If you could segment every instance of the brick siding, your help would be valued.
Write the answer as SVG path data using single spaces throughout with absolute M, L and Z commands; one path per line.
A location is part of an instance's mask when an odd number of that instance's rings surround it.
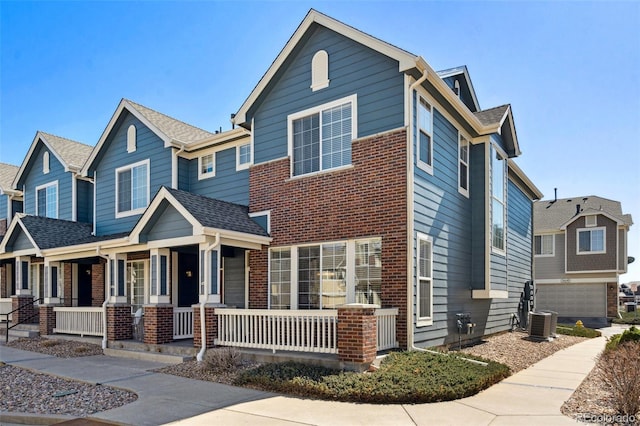
M 209 348 L 214 346 L 214 340 L 217 336 L 217 317 L 215 314 L 215 307 L 205 305 L 205 309 L 206 347 Z M 202 348 L 200 309 L 200 305 L 198 304 L 193 305 L 193 314 L 194 322 L 193 326 L 194 334 L 194 347 L 198 348 Z
M 399 308 L 397 323 L 397 335 L 401 346 L 406 346 L 407 296 L 407 184 L 406 180 L 407 162 L 406 153 L 407 135 L 405 129 L 354 141 L 352 145 L 352 167 L 346 169 L 293 179 L 290 178 L 290 162 L 288 158 L 255 165 L 250 170 L 250 212 L 271 210 L 271 247 L 371 237 L 382 237 L 382 306 Z M 266 308 L 268 304 L 268 255 L 266 247 L 263 251 L 252 251 L 250 255 L 250 276 L 249 303 L 251 308 Z
M 374 361 L 377 351 L 377 326 L 375 314 L 375 308 L 371 307 L 346 306 L 338 308 L 338 331 L 337 329 L 338 356 L 341 361 L 355 363 L 370 363 Z
M 170 343 L 173 339 L 173 306 L 169 305 L 146 305 L 144 309 L 144 343 L 149 344 L 161 344 Z
M 132 339 L 132 323 L 131 306 L 127 304 L 112 304 L 107 306 L 107 338 L 109 341 L 122 340 L 127 340 Z
M 103 259 L 101 259 L 99 264 L 92 265 L 92 297 L 92 307 L 101 307 L 105 300 L 105 269 L 106 261 Z
M 12 322 L 17 323 L 26 321 L 26 323 L 38 324 L 39 322 L 38 317 L 33 315 L 35 315 L 38 309 L 33 305 L 34 297 L 30 295 L 16 295 L 11 297 L 12 303 L 12 311 L 16 311 L 12 315 Z M 25 307 L 17 311 L 14 310 L 24 306 Z M 27 318 L 32 318 L 27 321 Z
M 39 321 L 39 331 L 41 335 L 49 335 L 53 334 L 53 330 L 56 326 L 56 321 L 54 309 L 54 305 L 41 305 L 39 309 L 40 318 Z
M 63 266 L 64 275 L 63 284 L 63 296 L 64 306 L 71 307 L 73 304 L 73 293 L 72 289 L 73 275 L 72 263 L 64 263 Z

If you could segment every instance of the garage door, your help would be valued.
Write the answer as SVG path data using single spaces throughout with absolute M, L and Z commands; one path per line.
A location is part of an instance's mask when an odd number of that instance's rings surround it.
M 594 283 L 592 284 L 536 284 L 536 289 L 535 300 L 537 309 L 546 309 L 558 312 L 558 316 L 571 317 L 606 317 L 606 283 Z

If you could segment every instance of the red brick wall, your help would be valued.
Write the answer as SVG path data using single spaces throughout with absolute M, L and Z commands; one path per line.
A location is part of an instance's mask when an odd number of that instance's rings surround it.
M 607 301 L 607 317 L 612 318 L 616 318 L 618 313 L 618 282 L 610 282 L 606 284 L 607 288 L 607 294 L 606 292 Z
M 12 301 L 12 311 L 15 311 L 12 315 L 12 322 L 15 323 L 23 322 L 36 324 L 39 323 L 38 317 L 33 315 L 37 312 L 37 309 L 33 303 L 34 297 L 30 295 L 17 295 L 11 297 Z M 21 310 L 16 311 L 14 310 L 24 306 Z
M 116 340 L 128 340 L 132 338 L 132 325 L 131 306 L 127 304 L 114 304 L 110 305 L 107 305 L 107 339 L 111 341 Z
M 10 291 L 11 293 L 11 291 L 7 274 L 7 269 L 6 265 L 0 265 L 0 298 L 7 298 L 11 296 Z
M 92 307 L 101 307 L 105 300 L 105 269 L 106 261 L 103 259 L 101 259 L 99 264 L 92 265 Z
M 73 271 L 71 263 L 63 263 L 64 273 L 63 292 L 64 306 L 71 307 L 73 303 L 73 293 L 72 289 Z
M 346 307 L 342 308 L 338 308 L 338 328 L 337 332 L 338 356 L 341 361 L 359 363 L 370 363 L 374 361 L 377 351 L 377 332 L 375 312 L 375 308 L 355 307 Z
M 214 340 L 217 335 L 217 318 L 214 307 L 205 305 L 205 309 L 206 347 L 209 348 L 214 346 Z M 193 305 L 194 319 L 194 347 L 198 348 L 202 347 L 201 329 L 200 310 L 200 304 Z
M 56 321 L 54 309 L 54 305 L 41 305 L 39 309 L 40 318 L 39 323 L 39 331 L 41 335 L 49 335 L 53 334 L 53 330 L 56 325 Z
M 400 344 L 406 347 L 407 241 L 407 212 L 406 151 L 407 137 L 405 129 L 355 141 L 352 146 L 352 168 L 305 177 L 290 179 L 290 163 L 288 158 L 254 166 L 250 170 L 250 212 L 271 210 L 271 247 L 285 246 L 304 243 L 330 241 L 369 237 L 382 237 L 382 306 L 399 308 L 397 331 Z M 251 308 L 263 308 L 267 306 L 268 289 L 267 285 L 268 255 L 266 250 L 252 251 L 250 255 L 251 274 L 249 299 Z
M 146 305 L 144 311 L 144 343 L 149 344 L 161 344 L 170 343 L 173 339 L 173 306 L 169 305 Z

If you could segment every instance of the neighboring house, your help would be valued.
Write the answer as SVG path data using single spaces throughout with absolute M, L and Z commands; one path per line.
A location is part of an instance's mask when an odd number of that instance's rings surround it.
M 581 196 L 572 198 L 539 201 L 534 204 L 535 263 L 535 308 L 557 311 L 559 316 L 572 321 L 581 320 L 590 324 L 606 324 L 606 319 L 617 316 L 619 276 L 627 272 L 628 257 L 627 250 L 627 235 L 632 222 L 631 214 L 623 214 L 620 202 L 596 196 Z
M 3 163 L 0 163 L 0 239 L 2 239 L 15 214 L 22 211 L 22 191 L 13 189 L 13 183 L 20 167 Z M 5 313 L 10 311 L 10 299 L 7 298 L 15 293 L 15 287 L 11 278 L 6 276 L 7 270 L 2 267 L 2 261 L 0 261 L 0 313 Z
M 467 339 L 508 329 L 522 296 L 525 283 L 532 279 L 532 202 L 542 195 L 513 160 L 520 152 L 510 105 L 481 110 L 466 67 L 436 72 L 421 58 L 312 10 L 306 17 L 234 117 L 234 130 L 210 133 L 123 98 L 79 173 L 79 179 L 92 185 L 90 224 L 82 222 L 79 207 L 75 217 L 64 216 L 61 208 L 57 217 L 20 216 L 0 243 L 0 258 L 16 264 L 17 299 L 44 293 L 40 330 L 103 335 L 109 341 L 132 339 L 132 313 L 144 309 L 144 343 L 157 344 L 193 337 L 195 346 L 218 344 L 259 348 L 336 353 L 343 362 L 371 362 L 377 350 L 452 344 L 458 340 L 457 314 L 471 315 L 462 325 Z M 68 324 L 61 304 L 92 307 L 80 310 L 94 326 L 90 332 Z M 17 182 L 24 186 L 27 202 L 49 184 L 39 180 L 28 186 L 27 171 Z M 43 263 L 45 289 L 39 292 L 33 287 L 33 263 Z M 25 164 L 39 171 L 41 154 L 33 144 Z M 33 215 L 40 210 L 27 203 L 27 214 Z

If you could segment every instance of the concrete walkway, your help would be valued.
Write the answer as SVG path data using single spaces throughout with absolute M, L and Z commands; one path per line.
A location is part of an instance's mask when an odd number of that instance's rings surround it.
M 69 378 L 128 389 L 138 394 L 138 400 L 125 406 L 94 414 L 94 418 L 111 422 L 138 425 L 207 425 L 214 424 L 237 425 L 263 424 L 352 425 L 508 425 L 512 424 L 527 425 L 576 425 L 575 421 L 560 414 L 560 408 L 595 365 L 595 358 L 604 347 L 605 337 L 600 337 L 567 348 L 510 377 L 475 396 L 451 402 L 409 405 L 378 405 L 345 403 L 302 399 L 156 373 L 149 371 L 165 364 L 102 356 L 96 356 L 66 359 L 0 346 L 0 360 L 9 364 Z M 601 330 L 605 336 L 621 332 L 622 328 L 613 327 Z M 2 423 L 12 421 L 7 413 L 3 413 Z

